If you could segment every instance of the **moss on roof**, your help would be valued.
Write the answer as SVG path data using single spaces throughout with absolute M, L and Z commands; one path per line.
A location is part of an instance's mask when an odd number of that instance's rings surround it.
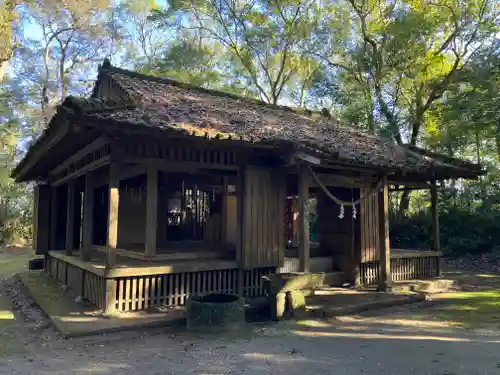
M 106 61 L 102 66 L 91 98 L 68 97 L 58 108 L 58 112 L 69 112 L 90 119 L 85 123 L 106 125 L 112 123 L 134 126 L 209 138 L 224 138 L 269 144 L 303 150 L 320 156 L 326 160 L 373 167 L 379 169 L 394 169 L 406 172 L 428 174 L 438 170 L 453 171 L 454 176 L 474 177 L 483 173 L 479 165 L 455 159 L 449 160 L 414 146 L 397 145 L 387 139 L 363 133 L 349 128 L 319 113 L 270 104 L 254 99 L 198 87 L 169 79 L 146 75 L 114 67 Z M 119 97 L 100 97 L 100 85 L 113 85 L 121 93 Z

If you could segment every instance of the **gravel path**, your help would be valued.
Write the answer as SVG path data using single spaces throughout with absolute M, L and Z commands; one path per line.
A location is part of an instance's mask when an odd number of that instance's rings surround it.
M 208 374 L 332 374 L 341 375 L 370 374 L 416 374 L 449 375 L 500 374 L 500 332 L 473 332 L 450 327 L 425 318 L 426 312 L 432 313 L 432 306 L 425 305 L 394 309 L 358 317 L 342 318 L 330 321 L 309 321 L 301 325 L 290 322 L 272 325 L 254 325 L 246 332 L 230 337 L 199 337 L 184 332 L 158 331 L 120 333 L 84 339 L 60 340 L 47 328 L 25 346 L 27 352 L 0 359 L 0 374 L 49 374 L 53 375 L 74 374 Z M 418 309 L 419 321 L 407 320 L 408 316 L 415 315 Z
M 0 374 L 76 375 L 167 374 L 206 374 L 276 374 L 299 375 L 311 374 L 352 375 L 366 374 L 471 375 L 500 375 L 500 330 L 476 331 L 457 328 L 435 319 L 436 311 L 432 303 L 415 304 L 368 313 L 355 317 L 343 317 L 328 321 L 307 321 L 300 324 L 293 322 L 252 325 L 244 332 L 227 337 L 215 336 L 202 337 L 187 333 L 168 330 L 150 330 L 138 332 L 126 332 L 87 338 L 64 340 L 57 335 L 31 300 L 19 292 L 19 288 L 12 280 L 0 278 L 0 295 L 7 295 L 13 300 L 16 319 L 22 323 L 14 336 L 0 335 L 0 343 L 7 341 L 15 353 L 0 353 Z

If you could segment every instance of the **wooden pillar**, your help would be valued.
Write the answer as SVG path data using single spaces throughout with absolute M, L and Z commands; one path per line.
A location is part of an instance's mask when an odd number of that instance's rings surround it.
M 244 182 L 244 174 L 245 169 L 242 167 L 237 174 L 235 190 L 236 190 L 237 201 L 236 214 L 236 260 L 239 266 L 238 270 L 237 279 L 237 294 L 244 297 L 244 278 L 245 274 L 244 267 L 245 257 L 243 253 L 244 249 L 243 244 L 244 207 Z
M 109 197 L 108 201 L 109 207 L 108 206 L 107 235 L 107 239 L 106 241 L 107 247 L 106 268 L 111 268 L 115 266 L 116 262 L 116 251 L 118 235 L 119 202 L 119 165 L 116 163 L 111 163 L 109 167 L 109 187 L 108 191 Z
M 361 261 L 361 232 L 360 227 L 361 205 L 359 204 L 355 207 L 357 211 L 357 218 L 352 217 L 351 220 L 352 245 L 353 259 L 353 284 L 357 286 L 361 285 L 361 267 L 360 269 Z M 355 201 L 360 198 L 360 188 L 351 188 L 351 195 L 353 200 Z
M 385 178 L 382 190 L 379 194 L 379 200 L 378 204 L 379 212 L 379 291 L 389 291 L 391 288 L 392 281 L 390 265 L 391 261 L 390 241 L 389 234 L 389 194 L 387 181 Z
M 94 187 L 93 176 L 92 172 L 88 172 L 85 176 L 84 199 L 83 226 L 82 230 L 83 244 L 80 254 L 82 260 L 89 261 L 91 257 L 91 253 L 93 244 L 93 213 L 94 191 Z
M 45 255 L 49 252 L 50 230 L 50 220 L 47 220 L 48 216 L 50 219 L 50 212 L 51 206 L 50 202 L 51 198 L 51 190 L 49 185 L 36 185 L 34 188 L 34 202 L 33 225 L 33 234 L 35 253 L 38 255 Z
M 220 228 L 220 244 L 225 247 L 226 247 L 227 243 L 227 236 L 228 238 L 227 231 L 227 213 L 228 191 L 228 178 L 227 176 L 223 176 L 223 191 L 222 200 Z
M 74 231 L 75 209 L 75 181 L 71 180 L 68 184 L 67 189 L 67 203 L 66 224 L 66 228 L 65 249 L 67 255 L 72 255 L 72 251 L 74 246 Z
M 158 170 L 154 168 L 149 168 L 147 172 L 147 187 L 146 210 L 145 242 L 145 254 L 149 257 L 156 257 L 157 235 L 158 213 Z
M 116 306 L 117 300 L 116 296 L 117 292 L 117 279 L 105 279 L 105 283 L 106 291 L 105 298 L 104 313 L 109 314 L 116 312 Z
M 310 252 L 309 229 L 309 218 L 307 214 L 307 205 L 309 197 L 309 186 L 308 182 L 309 180 L 308 172 L 305 166 L 301 165 L 299 166 L 298 181 L 298 191 L 299 213 L 299 246 L 298 250 L 299 258 L 299 271 L 304 272 L 309 272 L 310 266 Z
M 167 228 L 168 212 L 167 208 L 168 206 L 168 199 L 167 194 L 162 193 L 164 192 L 162 187 L 164 183 L 165 179 L 165 173 L 159 170 L 158 181 L 159 179 L 158 188 L 158 199 L 157 226 L 156 243 L 158 248 L 164 248 L 167 246 L 166 239 Z
M 437 183 L 433 179 L 431 189 L 431 204 L 432 218 L 433 240 L 433 250 L 437 252 L 441 252 L 440 239 L 440 235 L 439 212 L 439 205 L 438 200 Z M 440 258 L 438 258 L 437 265 L 437 271 L 436 269 L 437 276 L 441 276 L 440 262 Z
M 50 186 L 50 233 L 49 250 L 57 250 L 57 237 L 58 215 L 58 200 L 59 200 L 57 187 Z

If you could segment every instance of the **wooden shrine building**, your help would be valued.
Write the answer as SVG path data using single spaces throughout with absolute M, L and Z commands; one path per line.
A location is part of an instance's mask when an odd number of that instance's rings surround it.
M 440 155 L 411 146 L 396 146 L 386 140 L 343 128 L 324 116 L 192 86 L 167 79 L 143 75 L 114 67 L 107 60 L 102 64 L 91 98 L 69 97 L 61 104 L 45 130 L 12 173 L 17 182 L 35 181 L 34 245 L 37 253 L 45 256 L 46 271 L 77 293 L 107 312 L 140 310 L 159 305 L 182 305 L 189 295 L 218 292 L 258 296 L 263 293 L 262 276 L 279 271 L 323 271 L 330 274 L 332 283 L 379 283 L 383 288 L 393 280 L 433 276 L 439 273 L 439 235 L 436 181 L 452 178 L 475 178 L 482 173 L 480 166 Z M 388 188 L 392 185 L 431 189 L 434 217 L 434 247 L 428 251 L 391 253 L 389 238 Z M 317 242 L 310 244 L 307 209 L 313 196 L 317 207 Z M 287 236 L 294 225 L 298 240 L 295 244 Z

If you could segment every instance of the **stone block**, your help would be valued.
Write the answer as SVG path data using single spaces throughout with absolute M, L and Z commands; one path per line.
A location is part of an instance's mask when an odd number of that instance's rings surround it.
M 271 318 L 274 320 L 280 320 L 284 317 L 286 308 L 286 293 L 279 293 L 277 294 L 271 295 L 270 294 L 269 299 Z

